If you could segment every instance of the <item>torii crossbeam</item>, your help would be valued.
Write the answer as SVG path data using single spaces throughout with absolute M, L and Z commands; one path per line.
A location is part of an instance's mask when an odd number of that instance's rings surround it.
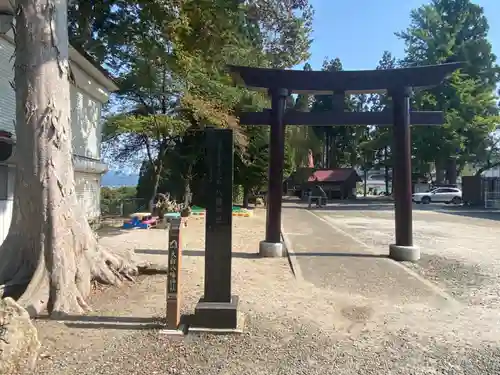
M 424 89 L 439 85 L 452 73 L 461 67 L 463 63 L 450 63 L 438 65 L 381 70 L 351 71 L 305 71 L 229 66 L 230 71 L 236 83 L 243 84 L 252 89 L 267 91 L 271 97 L 271 109 L 258 112 L 240 114 L 240 125 L 270 125 L 270 155 L 266 233 L 266 239 L 260 243 L 260 254 L 264 256 L 280 256 L 284 253 L 281 241 L 281 216 L 285 137 L 284 126 L 289 125 L 332 126 L 341 125 L 373 125 L 382 126 L 393 125 L 394 139 L 393 149 L 394 155 L 394 182 L 396 241 L 388 247 L 391 258 L 402 261 L 407 260 L 414 261 L 420 259 L 420 250 L 413 245 L 412 224 L 412 194 L 410 125 L 441 125 L 445 122 L 443 112 L 419 112 L 410 110 L 410 96 L 413 88 Z M 343 105 L 345 94 L 386 93 L 392 98 L 392 110 L 385 110 L 381 112 L 344 112 Z M 293 93 L 316 95 L 334 95 L 334 111 L 316 113 L 292 111 L 285 111 L 286 97 Z

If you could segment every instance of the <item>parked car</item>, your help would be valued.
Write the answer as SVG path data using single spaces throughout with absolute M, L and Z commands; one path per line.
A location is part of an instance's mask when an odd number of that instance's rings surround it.
M 417 203 L 428 204 L 432 202 L 460 204 L 462 204 L 462 192 L 459 188 L 445 187 L 440 187 L 427 192 L 420 193 L 416 193 L 412 195 L 412 200 Z

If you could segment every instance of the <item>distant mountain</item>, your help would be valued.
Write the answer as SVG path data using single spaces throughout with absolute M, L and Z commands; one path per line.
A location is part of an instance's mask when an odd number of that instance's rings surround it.
M 124 174 L 119 172 L 113 171 L 109 171 L 102 177 L 101 184 L 102 186 L 111 187 L 132 186 L 136 186 L 138 182 L 139 176 L 136 174 Z

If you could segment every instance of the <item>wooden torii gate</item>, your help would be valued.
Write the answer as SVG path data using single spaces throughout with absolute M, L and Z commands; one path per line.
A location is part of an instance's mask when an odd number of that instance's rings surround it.
M 362 125 L 393 126 L 394 138 L 393 150 L 394 158 L 394 173 L 393 184 L 395 203 L 395 244 L 390 245 L 390 257 L 400 261 L 420 259 L 420 250 L 413 244 L 412 221 L 412 197 L 410 125 L 441 125 L 445 122 L 443 112 L 419 112 L 410 110 L 410 98 L 413 88 L 427 88 L 439 85 L 444 79 L 457 69 L 461 67 L 463 63 L 448 63 L 439 65 L 381 70 L 351 71 L 340 71 L 336 72 L 284 70 L 238 66 L 228 66 L 234 81 L 253 89 L 267 91 L 271 97 L 271 108 L 260 112 L 240 113 L 240 125 L 270 125 L 270 152 L 266 233 L 265 240 L 261 242 L 259 251 L 262 256 L 282 256 L 284 251 L 281 236 L 282 189 L 286 125 L 331 126 Z M 392 98 L 392 108 L 379 112 L 345 112 L 343 106 L 345 94 L 386 93 Z M 293 93 L 315 95 L 333 95 L 334 110 L 322 112 L 311 112 L 285 111 L 286 98 Z

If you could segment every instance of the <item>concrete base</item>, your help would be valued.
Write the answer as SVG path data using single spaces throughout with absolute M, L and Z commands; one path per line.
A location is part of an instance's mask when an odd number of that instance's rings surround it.
M 195 313 L 191 318 L 189 324 L 189 330 L 198 328 L 207 329 L 235 330 L 238 325 L 238 308 L 239 300 L 238 296 L 233 295 L 230 302 L 205 302 L 202 297 L 195 308 Z
M 169 329 L 165 329 L 159 330 L 159 334 L 163 336 L 173 337 L 178 338 L 184 338 L 185 334 L 185 330 L 187 330 L 188 329 L 180 325 L 179 329 L 173 330 Z
M 281 257 L 285 256 L 285 248 L 281 242 L 277 243 L 273 243 L 264 241 L 259 242 L 259 255 L 263 257 Z
M 188 333 L 200 333 L 223 334 L 243 334 L 244 330 L 245 317 L 243 313 L 237 311 L 237 323 L 236 328 L 211 328 L 191 326 L 188 327 Z
M 413 246 L 402 246 L 394 244 L 389 245 L 389 257 L 396 261 L 410 261 L 414 262 L 420 260 L 420 248 Z

